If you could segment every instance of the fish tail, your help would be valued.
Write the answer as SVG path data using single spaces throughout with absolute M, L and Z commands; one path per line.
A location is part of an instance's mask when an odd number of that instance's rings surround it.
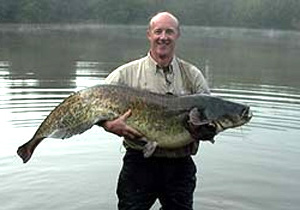
M 27 163 L 30 159 L 34 151 L 34 150 L 39 143 L 40 143 L 42 139 L 39 139 L 37 140 L 33 138 L 34 139 L 32 139 L 18 148 L 17 153 L 19 156 L 23 161 L 23 163 Z

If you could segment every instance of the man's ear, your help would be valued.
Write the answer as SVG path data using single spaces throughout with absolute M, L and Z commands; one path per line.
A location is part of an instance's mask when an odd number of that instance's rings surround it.
M 149 28 L 148 28 L 146 32 L 146 34 L 149 41 L 150 39 L 150 34 L 151 32 Z

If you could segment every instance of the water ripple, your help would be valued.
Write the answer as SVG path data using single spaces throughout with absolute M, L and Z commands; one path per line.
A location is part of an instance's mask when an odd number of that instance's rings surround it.
M 298 91 L 292 88 L 272 86 L 263 86 L 263 88 L 257 88 L 252 87 L 250 88 L 246 86 L 241 87 L 237 85 L 236 87 L 228 87 L 216 88 L 212 90 L 213 94 L 214 95 L 231 100 L 249 105 L 250 106 L 254 116 L 249 126 L 258 128 L 263 129 L 271 130 L 275 129 L 279 130 L 300 129 L 300 95 L 295 93 Z M 280 92 L 277 90 L 281 90 Z

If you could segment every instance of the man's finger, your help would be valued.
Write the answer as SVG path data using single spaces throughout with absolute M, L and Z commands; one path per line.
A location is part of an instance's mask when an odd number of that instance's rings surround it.
M 133 136 L 135 137 L 133 138 L 139 138 L 143 136 L 141 133 L 129 126 L 127 126 L 127 129 L 126 127 L 128 134 L 129 134 Z
M 125 138 L 130 139 L 135 139 L 136 138 L 135 135 L 132 134 L 128 132 L 125 132 L 124 135 Z
M 126 121 L 131 115 L 132 113 L 130 108 L 129 110 L 125 112 L 121 117 L 120 115 L 121 120 Z

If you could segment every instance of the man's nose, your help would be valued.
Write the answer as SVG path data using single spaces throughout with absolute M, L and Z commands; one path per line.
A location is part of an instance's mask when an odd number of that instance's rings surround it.
M 168 37 L 168 36 L 167 34 L 164 30 L 161 34 L 160 38 L 163 39 L 167 39 Z

